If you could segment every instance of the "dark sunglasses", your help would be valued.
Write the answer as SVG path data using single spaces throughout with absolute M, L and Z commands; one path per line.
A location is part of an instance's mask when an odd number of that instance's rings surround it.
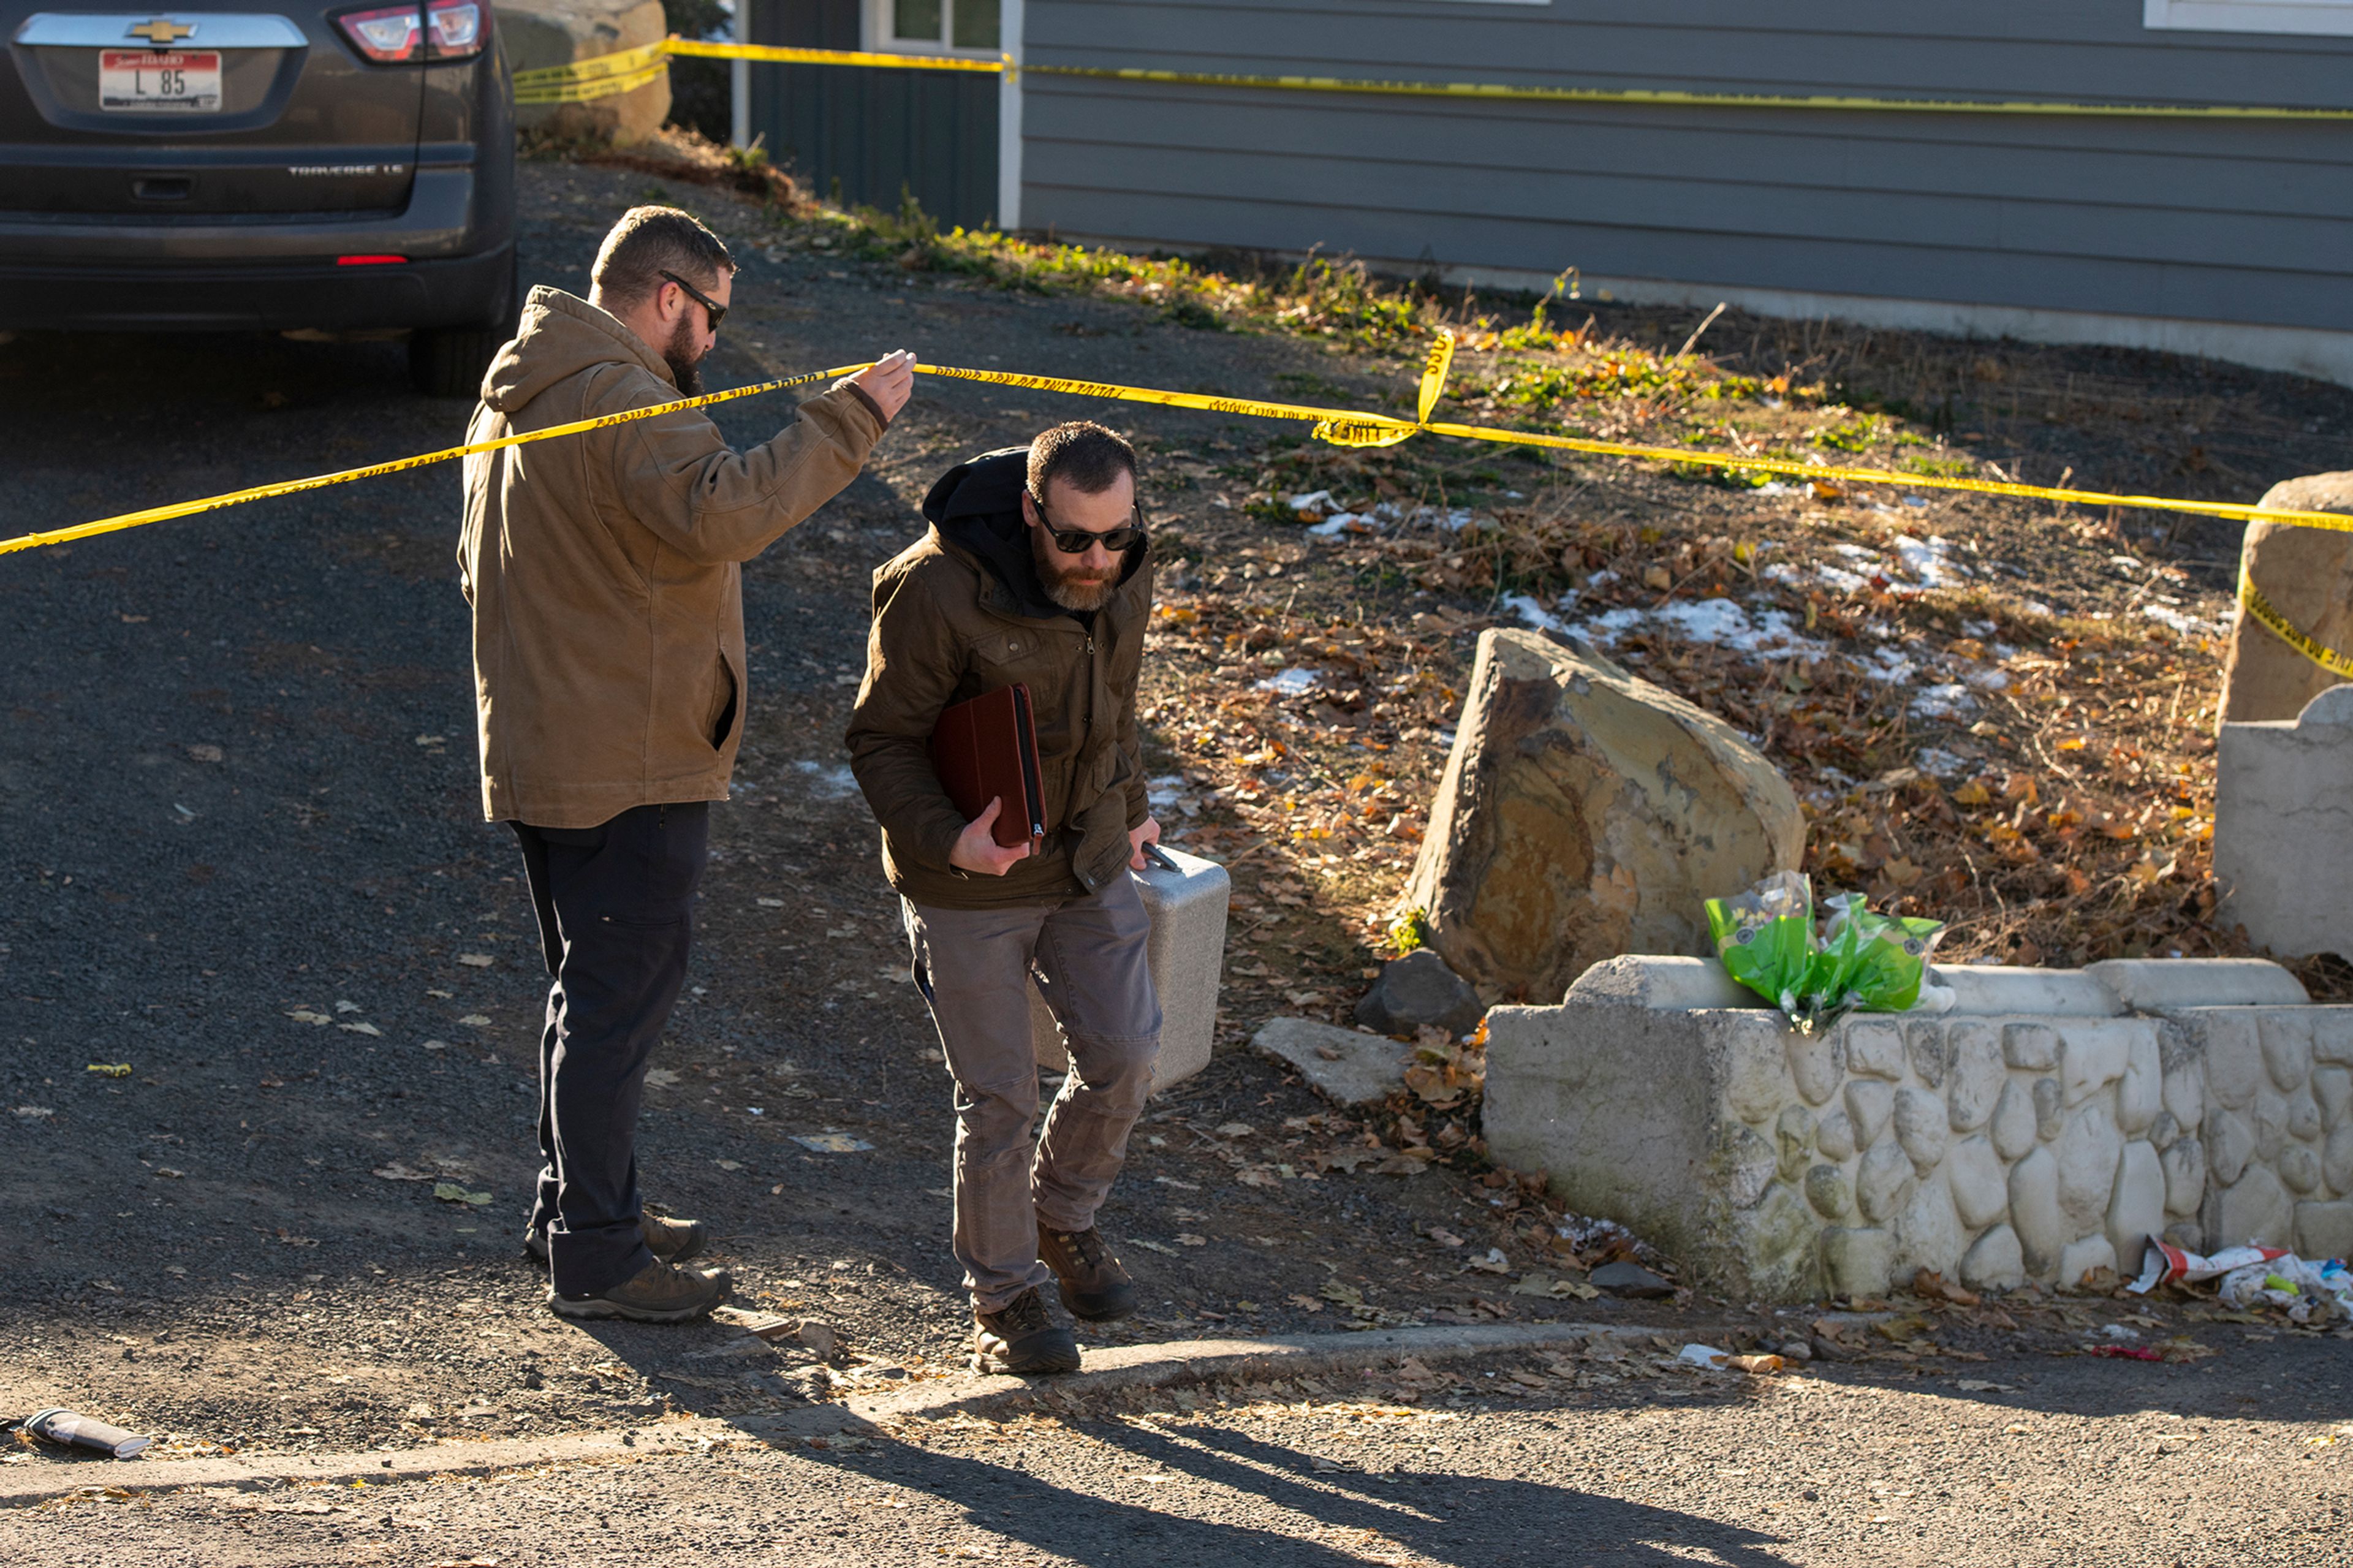
M 1134 522 L 1102 532 L 1060 528 L 1054 524 L 1042 500 L 1032 491 L 1026 491 L 1058 551 L 1070 554 L 1083 554 L 1091 548 L 1099 544 L 1109 553 L 1119 554 L 1144 542 L 1148 536 L 1139 500 L 1133 509 Z
M 691 284 L 671 272 L 664 270 L 658 275 L 680 287 L 687 295 L 703 307 L 706 312 L 708 331 L 716 335 L 729 308 L 714 301 Z

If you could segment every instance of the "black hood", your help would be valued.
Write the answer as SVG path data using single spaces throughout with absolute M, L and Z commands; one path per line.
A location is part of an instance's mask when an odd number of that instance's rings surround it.
M 1065 616 L 1092 623 L 1092 613 L 1066 610 L 1049 598 L 1039 580 L 1019 502 L 1026 486 L 1029 448 L 1025 446 L 987 452 L 947 471 L 932 488 L 923 502 L 923 515 L 944 537 L 985 563 L 1025 616 L 1044 620 Z M 1147 550 L 1139 546 L 1128 551 L 1120 579 L 1124 583 L 1140 567 Z

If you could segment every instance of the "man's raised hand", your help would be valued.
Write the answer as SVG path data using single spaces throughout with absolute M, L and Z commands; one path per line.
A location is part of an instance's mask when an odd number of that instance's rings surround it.
M 968 872 L 997 877 L 1004 876 L 1013 865 L 1031 853 L 1031 845 L 1028 840 L 1009 848 L 996 844 L 991 830 L 1001 811 L 1001 798 L 993 798 L 981 814 L 965 826 L 950 853 L 951 865 Z
M 881 410 L 886 419 L 893 418 L 911 398 L 916 357 L 909 350 L 895 351 L 848 379 L 861 389 Z

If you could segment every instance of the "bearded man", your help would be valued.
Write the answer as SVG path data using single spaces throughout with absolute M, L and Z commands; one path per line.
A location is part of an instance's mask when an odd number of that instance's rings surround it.
M 954 1249 L 971 1295 L 979 1357 L 1018 1373 L 1075 1370 L 1081 1358 L 1072 1331 L 1052 1320 L 1040 1291 L 1051 1280 L 1069 1311 L 1090 1321 L 1121 1318 L 1134 1310 L 1134 1284 L 1093 1228 L 1150 1085 L 1162 1020 L 1146 961 L 1147 917 L 1128 871 L 1160 834 L 1148 814 L 1135 720 L 1136 690 L 1153 578 L 1131 445 L 1100 425 L 1072 422 L 1047 431 L 1029 447 L 990 453 L 949 471 L 925 497 L 929 535 L 874 573 L 868 667 L 847 735 L 856 775 L 882 831 L 883 869 L 902 902 L 915 978 L 930 1006 L 955 1086 Z M 1018 682 L 1028 688 L 1036 727 L 1046 835 L 1039 845 L 997 846 L 991 826 L 1021 802 L 992 801 L 969 822 L 950 800 L 931 763 L 928 742 L 944 708 Z M 1029 999 L 1033 975 L 1066 1039 L 1071 1069 L 1032 1152 L 1038 1085 Z
M 552 982 L 541 1046 L 539 1135 L 544 1163 L 523 1245 L 552 1268 L 547 1304 L 565 1316 L 676 1322 L 706 1314 L 729 1290 L 725 1271 L 683 1267 L 705 1242 L 700 1224 L 648 1214 L 640 1199 L 633 1142 L 643 1079 L 687 971 L 692 900 L 706 854 L 709 803 L 726 799 L 747 696 L 740 568 L 849 484 L 911 392 L 913 357 L 899 352 L 802 405 L 797 418 L 765 444 L 738 453 L 701 409 L 685 409 L 466 458 L 460 583 L 472 611 L 483 809 L 517 836 Z M 724 243 L 684 211 L 649 205 L 627 212 L 602 244 L 588 300 L 552 288 L 533 289 L 517 333 L 487 371 L 469 443 L 670 403 L 693 393 L 729 306 L 735 267 Z

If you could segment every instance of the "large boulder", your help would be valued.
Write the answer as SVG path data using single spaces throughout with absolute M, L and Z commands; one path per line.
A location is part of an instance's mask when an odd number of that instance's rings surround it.
M 2288 621 L 2325 647 L 2353 652 L 2353 533 L 2253 521 L 2242 534 L 2242 572 Z M 2237 616 L 2224 664 L 2223 692 L 2218 722 L 2294 721 L 2312 698 L 2339 680 L 2241 609 Z M 2328 472 L 2293 479 L 2271 487 L 2258 504 L 2268 509 L 2353 513 L 2353 472 Z
M 562 66 L 649 44 L 668 36 L 661 0 L 494 0 L 495 23 L 503 33 L 507 56 L 515 72 Z M 672 96 L 667 74 L 627 91 L 575 103 L 517 105 L 517 130 L 534 139 L 601 142 L 622 147 L 644 141 L 659 131 L 669 116 Z
M 1552 1002 L 1592 963 L 1625 952 L 1704 952 L 1704 899 L 1740 892 L 1768 872 L 1799 865 L 1804 825 L 1792 790 L 1768 762 L 1723 721 L 1581 647 L 1574 651 L 1531 631 L 1502 628 L 1482 633 L 1459 731 L 1404 900 L 1428 920 L 1428 943 L 1490 1002 L 1512 996 Z

